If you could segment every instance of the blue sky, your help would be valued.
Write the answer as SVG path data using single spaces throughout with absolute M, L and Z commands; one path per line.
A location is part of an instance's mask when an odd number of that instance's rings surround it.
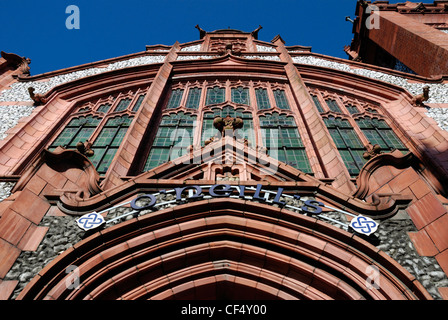
M 33 75 L 77 65 L 124 55 L 145 50 L 145 45 L 158 44 L 172 45 L 177 41 L 183 43 L 199 39 L 199 33 L 194 25 L 199 24 L 204 30 L 211 31 L 218 29 L 231 28 L 250 32 L 260 25 L 264 28 L 259 33 L 259 40 L 270 41 L 278 34 L 284 39 L 287 45 L 299 45 L 312 46 L 313 52 L 344 58 L 348 57 L 343 51 L 344 45 L 349 45 L 352 38 L 352 24 L 344 20 L 346 16 L 354 17 L 356 0 L 321 0 L 317 1 L 287 0 L 229 0 L 225 1 L 211 0 L 127 0 L 123 1 L 109 0 L 59 0 L 55 1 L 13 0 L 2 1 L 0 15 L 2 27 L 0 34 L 0 50 L 31 58 L 31 74 Z M 66 8 L 70 5 L 76 5 L 80 12 L 80 29 L 66 29 L 66 20 L 71 15 L 66 13 Z

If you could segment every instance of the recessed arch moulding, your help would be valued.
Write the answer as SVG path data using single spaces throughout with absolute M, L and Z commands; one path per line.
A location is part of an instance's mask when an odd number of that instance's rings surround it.
M 94 233 L 59 256 L 41 271 L 21 293 L 18 299 L 207 299 L 229 298 L 294 299 L 424 299 L 430 298 L 418 281 L 389 257 L 359 237 L 311 217 L 266 204 L 240 199 L 209 199 L 183 204 L 141 216 Z M 78 287 L 67 287 L 72 275 L 66 273 L 68 266 L 76 266 L 80 283 Z M 377 279 L 372 277 L 371 270 L 376 270 Z

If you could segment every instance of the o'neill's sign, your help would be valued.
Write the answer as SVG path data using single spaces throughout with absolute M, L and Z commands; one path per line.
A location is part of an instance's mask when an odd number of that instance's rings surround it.
M 166 205 L 190 201 L 215 198 L 238 198 L 247 200 L 258 201 L 270 204 L 274 204 L 311 216 L 315 216 L 321 219 L 340 225 L 347 230 L 351 228 L 360 234 L 369 235 L 375 232 L 378 227 L 378 223 L 370 218 L 361 215 L 357 215 L 335 208 L 329 206 L 319 201 L 295 195 L 284 194 L 284 189 L 280 187 L 276 191 L 264 190 L 260 183 L 256 187 L 240 186 L 233 186 L 226 184 L 216 184 L 207 186 L 198 186 L 196 185 L 176 188 L 169 190 L 162 190 L 157 193 L 141 195 L 130 201 L 107 209 L 100 212 L 94 212 L 86 214 L 76 220 L 79 227 L 86 231 L 95 229 L 105 224 L 109 224 L 130 215 L 136 215 L 145 210 L 155 210 Z M 106 212 L 123 206 L 130 204 L 131 211 L 112 219 L 106 221 L 102 215 Z M 338 213 L 352 217 L 350 224 L 335 219 L 323 214 L 323 207 Z M 282 201 L 282 197 L 297 200 L 303 203 L 300 207 Z M 173 194 L 172 200 L 164 201 L 157 198 L 163 194 Z

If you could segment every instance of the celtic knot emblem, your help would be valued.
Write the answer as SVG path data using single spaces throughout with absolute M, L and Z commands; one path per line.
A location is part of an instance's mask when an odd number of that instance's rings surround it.
M 78 219 L 76 221 L 79 227 L 86 231 L 89 230 L 93 229 L 99 226 L 105 222 L 104 218 L 99 214 L 95 212 L 84 215 Z
M 350 221 L 350 226 L 356 231 L 363 234 L 368 235 L 372 234 L 376 231 L 378 227 L 378 223 L 377 223 L 373 220 L 369 218 L 360 215 Z

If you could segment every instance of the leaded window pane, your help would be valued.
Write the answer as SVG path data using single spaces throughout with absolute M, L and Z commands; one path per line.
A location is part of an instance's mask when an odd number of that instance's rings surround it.
M 236 87 L 238 88 L 232 88 L 231 91 L 231 96 L 232 102 L 240 104 L 244 104 L 248 105 L 250 104 L 249 99 L 249 89 L 241 87 Z
M 344 106 L 346 107 L 346 108 L 350 114 L 354 114 L 359 113 L 359 111 L 357 107 L 353 105 L 349 104 Z
M 111 104 L 104 104 L 100 106 L 97 111 L 101 113 L 107 113 L 109 110 L 111 106 Z
M 92 146 L 92 150 L 94 151 L 94 155 L 91 160 L 100 174 L 106 173 L 126 133 L 128 128 L 134 118 L 125 115 L 121 117 L 116 117 L 108 120 L 95 141 Z
M 331 111 L 341 113 L 341 111 L 337 103 L 334 99 L 327 99 L 326 102 L 328 106 Z
M 208 88 L 207 91 L 206 105 L 209 105 L 223 103 L 225 100 L 225 88 L 218 87 L 214 87 L 212 88 Z
M 261 116 L 260 120 L 262 140 L 270 156 L 280 161 L 288 164 L 306 173 L 312 173 L 311 167 L 308 160 L 305 149 L 293 117 L 289 117 L 275 113 L 271 115 Z
M 313 95 L 311 95 L 311 96 L 316 107 L 321 114 L 322 112 L 323 114 L 324 110 L 317 96 Z
M 359 166 L 352 154 L 351 154 L 349 150 L 339 150 L 340 153 L 344 163 L 349 172 L 349 173 L 351 176 L 355 176 L 359 174 L 360 168 L 359 170 Z
M 180 104 L 183 94 L 184 89 L 174 89 L 176 90 L 172 90 L 170 98 L 168 103 L 167 108 L 176 108 L 180 106 Z
M 277 107 L 281 109 L 290 109 L 290 107 L 284 90 L 275 90 L 273 91 Z
M 304 149 L 286 149 L 286 163 L 294 167 L 299 168 L 303 171 L 308 173 L 312 172 L 306 153 Z
M 268 95 L 267 90 L 263 88 L 259 88 L 255 90 L 258 108 L 260 110 L 269 109 L 271 108 Z
M 187 108 L 198 109 L 199 106 L 202 89 L 200 88 L 191 88 L 189 91 L 188 97 L 187 99 L 186 106 Z
M 160 124 L 143 170 L 147 171 L 156 167 L 168 161 L 182 156 L 187 153 L 189 146 L 193 144 L 193 137 L 196 124 L 196 117 L 184 114 L 183 112 L 179 112 L 179 113 L 163 117 Z
M 333 140 L 351 176 L 355 176 L 359 174 L 360 170 L 366 161 L 362 156 L 365 151 L 365 149 L 361 141 L 355 131 L 347 120 L 339 118 L 330 117 L 323 119 Z
M 169 158 L 170 150 L 169 148 L 155 148 L 153 147 L 150 152 L 149 156 L 144 168 L 144 171 L 147 171 L 160 165 L 166 162 L 168 162 Z
M 125 99 L 121 99 L 118 104 L 116 108 L 115 107 L 115 112 L 123 111 L 123 110 L 127 109 L 132 100 L 133 99 L 127 98 Z
M 389 150 L 398 149 L 402 151 L 407 151 L 407 149 L 393 131 L 387 124 L 384 120 L 373 118 L 375 119 L 367 118 L 362 118 L 356 120 L 359 126 L 369 142 L 373 145 L 377 144 L 384 150 Z
M 68 146 L 75 136 L 79 129 L 77 128 L 65 128 L 61 133 L 56 139 L 53 143 L 52 146 Z
M 84 142 L 89 139 L 102 119 L 94 117 L 90 115 L 89 116 L 72 119 L 69 123 L 60 134 L 53 142 L 50 146 L 48 150 L 54 150 L 57 146 L 61 146 L 72 149 L 75 148 L 78 142 Z
M 132 110 L 133 112 L 137 112 L 139 109 L 145 97 L 145 94 L 141 95 L 140 95 L 137 100 Z

